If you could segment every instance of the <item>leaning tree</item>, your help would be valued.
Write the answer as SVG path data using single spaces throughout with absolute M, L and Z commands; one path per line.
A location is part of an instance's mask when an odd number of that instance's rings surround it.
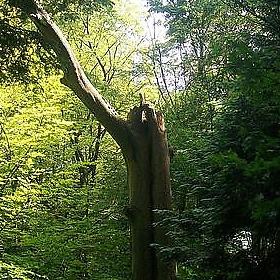
M 157 112 L 147 104 L 141 104 L 135 107 L 129 112 L 127 120 L 123 120 L 117 113 L 94 87 L 86 76 L 71 47 L 59 28 L 52 20 L 50 16 L 36 0 L 9 0 L 10 5 L 24 12 L 36 26 L 47 46 L 55 52 L 64 74 L 61 82 L 74 91 L 77 96 L 102 124 L 121 148 L 127 166 L 128 176 L 128 183 L 130 191 L 130 204 L 126 210 L 131 225 L 132 247 L 132 272 L 134 280 L 168 280 L 175 279 L 174 265 L 165 263 L 158 257 L 152 244 L 168 245 L 170 241 L 165 229 L 158 225 L 159 218 L 155 209 L 163 210 L 171 208 L 170 178 L 169 171 L 170 159 L 163 116 L 160 112 Z

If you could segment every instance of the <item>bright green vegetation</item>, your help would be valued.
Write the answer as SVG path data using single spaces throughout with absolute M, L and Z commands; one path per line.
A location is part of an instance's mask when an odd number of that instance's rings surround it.
M 163 259 L 178 261 L 178 279 L 199 280 L 280 280 L 280 34 L 279 1 L 269 0 L 244 1 L 234 0 L 150 1 L 151 12 L 164 15 L 167 38 L 165 42 L 154 41 L 148 45 L 142 34 L 139 14 L 132 3 L 125 1 L 93 1 L 71 1 L 43 1 L 67 36 L 92 83 L 124 117 L 134 105 L 139 105 L 139 92 L 165 114 L 169 142 L 176 150 L 171 166 L 171 181 L 173 196 L 173 210 L 160 213 L 173 241 L 170 247 L 155 246 Z M 60 84 L 60 75 L 54 53 L 42 50 L 45 44 L 25 15 L 9 7 L 9 1 L 0 0 L 0 211 L 0 279 L 74 279 L 119 280 L 131 279 L 130 233 L 128 220 L 123 209 L 128 203 L 129 191 L 127 186 L 125 165 L 120 149 L 93 116 L 70 90 Z
M 118 149 L 104 133 L 102 129 L 94 119 L 82 106 L 76 106 L 77 99 L 68 91 L 52 78 L 47 80 L 43 90 L 28 89 L 19 86 L 12 89 L 4 87 L 1 91 L 1 104 L 2 108 L 1 123 L 2 134 L 1 143 L 1 252 L 4 263 L 0 273 L 13 268 L 3 266 L 9 264 L 17 264 L 52 279 L 124 279 L 129 277 L 129 238 L 127 222 L 121 211 L 127 196 L 123 162 Z M 118 261 L 122 269 L 116 267 Z M 54 86 L 56 90 L 47 89 Z

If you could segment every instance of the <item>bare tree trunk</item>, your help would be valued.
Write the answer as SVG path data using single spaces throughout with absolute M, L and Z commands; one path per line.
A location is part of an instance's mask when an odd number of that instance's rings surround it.
M 160 113 L 156 113 L 152 108 L 144 104 L 131 110 L 127 121 L 122 120 L 116 112 L 104 99 L 91 84 L 81 67 L 70 45 L 58 27 L 36 0 L 10 0 L 12 4 L 25 12 L 35 24 L 45 40 L 56 53 L 64 73 L 62 83 L 72 89 L 80 99 L 102 124 L 119 145 L 125 158 L 128 172 L 128 182 L 130 190 L 130 205 L 127 212 L 131 222 L 132 244 L 132 260 L 133 280 L 170 280 L 175 279 L 173 266 L 162 263 L 151 246 L 152 242 L 162 245 L 168 245 L 170 241 L 163 228 L 155 227 L 154 224 L 158 219 L 153 211 L 155 209 L 171 209 L 171 199 L 169 177 L 169 156 L 163 117 Z
M 128 169 L 128 178 L 130 189 L 130 214 L 132 237 L 132 260 L 133 280 L 138 280 L 142 279 L 151 280 L 168 280 L 175 279 L 175 276 L 172 264 L 165 264 L 156 256 L 156 252 L 151 246 L 151 244 L 169 245 L 170 241 L 164 229 L 154 225 L 158 220 L 153 210 L 158 209 L 171 209 L 170 177 L 169 172 L 169 165 L 170 161 L 163 117 L 160 113 L 156 113 L 152 108 L 145 104 L 139 107 L 135 107 L 130 113 L 129 120 L 133 134 L 133 153 L 126 161 Z

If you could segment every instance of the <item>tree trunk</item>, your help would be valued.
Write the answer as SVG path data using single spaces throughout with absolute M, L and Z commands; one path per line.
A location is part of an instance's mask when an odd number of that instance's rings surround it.
M 156 256 L 155 250 L 150 244 L 170 245 L 170 241 L 163 228 L 154 225 L 158 221 L 158 217 L 152 210 L 157 209 L 165 210 L 171 208 L 171 198 L 169 178 L 169 156 L 163 117 L 160 113 L 156 113 L 152 108 L 144 104 L 131 110 L 127 121 L 122 120 L 117 113 L 97 91 L 88 80 L 68 42 L 56 24 L 52 21 L 47 13 L 36 0 L 10 0 L 11 4 L 26 12 L 41 33 L 44 39 L 57 55 L 64 73 L 62 83 L 71 88 L 85 105 L 95 116 L 120 146 L 126 161 L 128 173 L 128 183 L 130 190 L 130 205 L 127 212 L 131 223 L 132 247 L 132 260 L 133 280 L 175 280 L 174 266 L 165 264 Z
M 134 108 L 130 113 L 129 120 L 133 136 L 131 143 L 133 153 L 128 156 L 125 155 L 128 171 L 128 181 L 130 189 L 130 215 L 132 239 L 132 260 L 133 280 L 168 280 L 175 279 L 172 264 L 164 264 L 157 258 L 155 250 L 150 244 L 170 245 L 170 241 L 163 228 L 154 225 L 158 220 L 153 210 L 158 209 L 165 210 L 171 208 L 171 199 L 169 173 L 169 162 L 170 162 L 163 118 L 160 113 L 156 113 L 147 105 Z

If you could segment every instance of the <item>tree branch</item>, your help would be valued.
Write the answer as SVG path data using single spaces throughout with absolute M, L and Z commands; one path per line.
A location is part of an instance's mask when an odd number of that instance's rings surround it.
M 123 120 L 120 117 L 115 110 L 99 93 L 93 86 L 86 76 L 73 51 L 69 43 L 66 39 L 57 25 L 53 22 L 48 14 L 40 5 L 36 0 L 11 0 L 10 3 L 12 6 L 17 7 L 25 12 L 36 26 L 43 36 L 45 40 L 54 51 L 60 61 L 64 76 L 61 80 L 62 83 L 73 90 L 79 98 L 101 123 L 120 146 L 124 152 L 129 148 L 129 138 L 130 136 L 128 124 Z

